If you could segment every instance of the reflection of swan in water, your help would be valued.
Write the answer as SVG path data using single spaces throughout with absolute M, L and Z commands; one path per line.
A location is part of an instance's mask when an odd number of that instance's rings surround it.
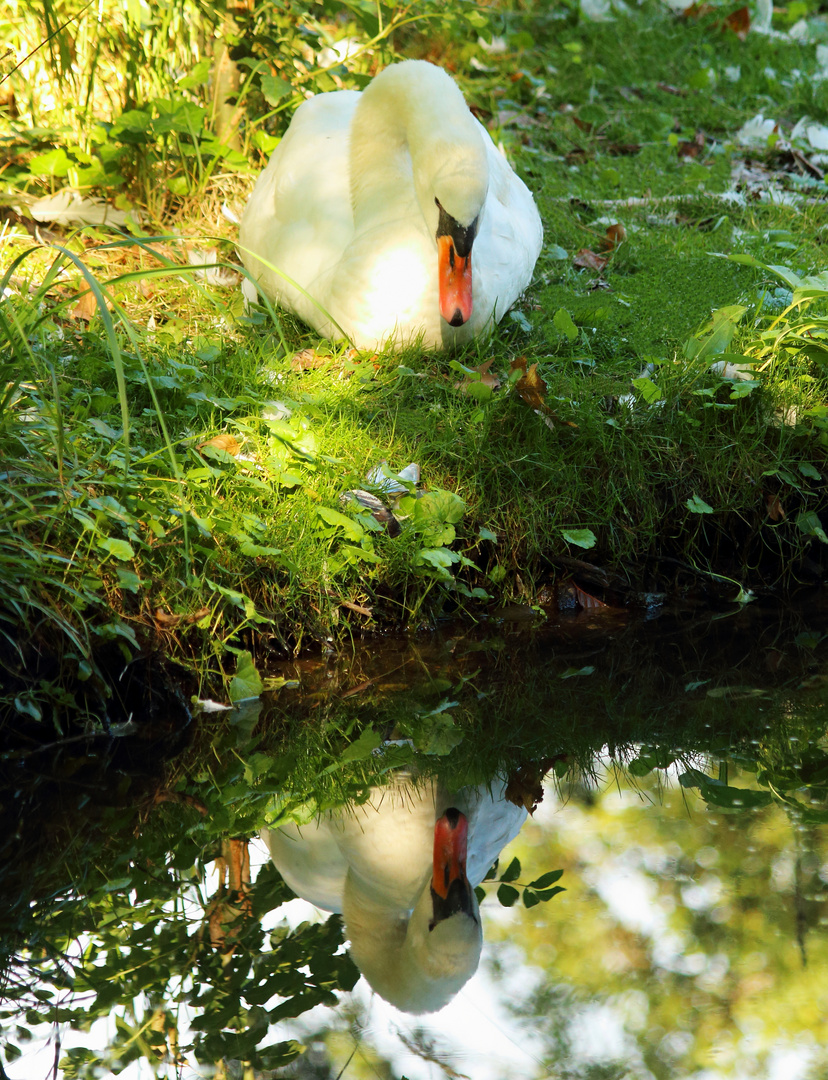
M 343 913 L 353 959 L 375 991 L 398 1008 L 417 1014 L 441 1009 L 477 970 L 482 942 L 479 908 L 473 891 L 506 844 L 518 834 L 527 812 L 505 800 L 503 784 L 465 788 L 451 795 L 435 782 L 408 782 L 374 790 L 368 804 L 326 815 L 314 824 L 262 831 L 274 862 L 288 885 L 300 896 L 323 909 Z

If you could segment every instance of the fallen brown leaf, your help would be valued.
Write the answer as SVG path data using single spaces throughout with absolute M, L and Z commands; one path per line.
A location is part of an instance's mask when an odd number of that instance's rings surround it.
M 568 759 L 565 754 L 559 754 L 554 757 L 544 758 L 537 762 L 523 764 L 509 774 L 504 794 L 507 801 L 525 808 L 529 814 L 533 814 L 539 803 L 543 800 L 544 794 L 542 781 L 547 772 L 559 761 Z
M 547 386 L 537 370 L 536 363 L 525 369 L 525 374 L 515 383 L 515 390 L 524 401 L 533 409 L 548 413 L 551 411 L 546 404 L 545 399 L 547 391 Z
M 82 295 L 71 312 L 71 317 L 75 319 L 84 321 L 88 323 L 93 318 L 97 311 L 97 302 L 94 295 L 90 290 Z
M 606 266 L 609 260 L 605 257 L 597 254 L 588 249 L 581 249 L 576 255 L 573 260 L 573 266 L 577 268 L 584 268 L 593 270 L 600 273 Z
M 588 611 L 595 611 L 605 609 L 609 609 L 610 605 L 606 603 L 586 592 L 573 582 L 572 589 L 576 600 L 583 610 Z
M 747 6 L 743 6 L 725 17 L 722 23 L 722 29 L 727 28 L 734 32 L 741 41 L 745 41 L 749 33 L 751 24 L 749 8 Z
M 470 385 L 474 382 L 480 382 L 494 390 L 500 389 L 500 378 L 495 374 L 491 374 L 490 369 L 494 359 L 492 357 L 474 369 L 480 376 L 480 380 L 475 380 L 468 376 L 455 384 L 454 389 L 462 393 L 468 393 Z
M 179 625 L 182 621 L 182 616 L 168 613 L 159 608 L 157 608 L 154 617 L 157 624 L 163 628 L 171 628 Z
M 695 2 L 690 5 L 681 12 L 682 17 L 687 19 L 694 18 L 699 18 L 711 14 L 714 10 L 713 6 L 703 0 L 699 2 Z
M 767 512 L 772 521 L 784 520 L 786 515 L 780 499 L 777 494 L 769 493 L 765 495 L 765 500 Z
M 166 612 L 162 608 L 157 608 L 154 614 L 154 618 L 158 626 L 162 628 L 173 628 L 184 623 L 192 624 L 199 621 L 203 618 L 210 614 L 210 608 L 204 607 L 193 612 L 186 616 L 176 615 Z
M 332 357 L 318 354 L 314 348 L 310 347 L 297 352 L 293 357 L 291 361 L 291 366 L 292 370 L 300 372 L 319 368 L 330 362 Z
M 703 131 L 697 131 L 692 141 L 680 141 L 677 145 L 677 153 L 679 157 L 696 158 L 705 145 L 705 136 Z
M 633 143 L 618 143 L 615 142 L 607 144 L 606 149 L 607 153 L 614 156 L 632 156 L 638 154 L 641 150 L 641 144 Z
M 240 452 L 241 446 L 234 436 L 228 433 L 222 433 L 198 445 L 199 450 L 209 447 L 215 449 L 222 450 L 233 456 L 237 456 Z
M 624 225 L 620 223 L 615 223 L 607 228 L 605 237 L 603 244 L 606 250 L 613 250 L 627 239 L 627 234 Z

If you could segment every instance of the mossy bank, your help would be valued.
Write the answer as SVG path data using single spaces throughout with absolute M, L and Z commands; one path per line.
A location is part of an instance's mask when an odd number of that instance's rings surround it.
M 828 105 L 820 68 L 825 27 L 814 13 L 796 33 L 770 38 L 734 25 L 719 11 L 682 19 L 657 6 L 593 23 L 572 6 L 487 10 L 478 44 L 468 43 L 465 7 L 436 34 L 401 29 L 347 67 L 329 68 L 342 85 L 357 85 L 393 55 L 425 55 L 452 68 L 470 101 L 535 193 L 547 235 L 533 285 L 490 340 L 457 357 L 417 350 L 371 355 L 317 339 L 278 311 L 242 309 L 227 211 L 241 211 L 252 175 L 285 122 L 287 109 L 252 112 L 275 86 L 257 81 L 241 128 L 249 157 L 226 159 L 238 173 L 220 172 L 207 109 L 163 127 L 159 93 L 145 105 L 146 125 L 123 117 L 88 153 L 101 193 L 132 200 L 124 234 L 33 221 L 26 211 L 34 195 L 64 184 L 83 152 L 57 130 L 24 141 L 12 116 L 3 257 L 4 390 L 2 416 L 2 646 L 9 709 L 33 718 L 57 711 L 55 688 L 63 679 L 98 680 L 102 646 L 127 655 L 158 649 L 191 666 L 202 689 L 232 675 L 241 653 L 257 659 L 386 629 L 427 627 L 444 616 L 488 618 L 512 601 L 542 610 L 557 603 L 556 584 L 569 576 L 612 605 L 646 603 L 688 589 L 721 602 L 821 583 L 826 552 L 826 296 L 820 140 Z M 145 180 L 173 172 L 165 217 L 154 231 Z M 205 81 L 178 84 L 168 100 L 197 104 Z M 116 142 L 120 173 L 105 172 Z M 141 160 L 141 177 L 124 163 Z

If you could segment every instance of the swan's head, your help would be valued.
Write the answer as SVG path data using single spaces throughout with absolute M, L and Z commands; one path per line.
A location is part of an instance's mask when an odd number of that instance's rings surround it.
M 473 140 L 461 148 L 456 148 L 451 167 L 438 169 L 432 179 L 437 220 L 434 233 L 438 251 L 438 275 L 440 314 L 450 326 L 459 327 L 468 321 L 472 313 L 472 246 L 478 231 L 488 188 L 488 175 L 484 150 Z M 461 169 L 457 168 L 458 153 L 461 159 Z
M 412 1013 L 425 1013 L 439 1010 L 452 999 L 478 968 L 482 943 L 479 906 L 466 874 L 467 818 L 452 807 L 435 824 L 433 870 L 408 921 L 399 920 L 397 924 L 398 937 L 397 944 L 363 924 L 357 934 L 346 909 L 346 920 L 355 962 L 376 992 L 401 1010 Z

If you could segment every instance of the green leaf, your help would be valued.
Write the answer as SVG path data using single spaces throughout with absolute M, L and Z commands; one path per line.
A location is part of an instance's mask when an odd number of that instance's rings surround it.
M 594 533 L 589 529 L 566 529 L 562 531 L 563 540 L 584 549 L 592 548 L 596 544 L 597 539 Z
M 555 314 L 553 318 L 553 323 L 557 330 L 571 342 L 574 342 L 578 337 L 578 330 L 569 312 L 565 309 L 561 308 Z
M 361 541 L 365 534 L 363 527 L 355 520 L 331 508 L 322 506 L 317 508 L 317 514 L 322 520 L 332 527 L 342 529 L 348 538 L 357 542 Z
M 486 541 L 497 542 L 498 538 L 496 533 L 485 527 L 480 527 L 478 534 L 478 538 L 482 541 Z
M 488 383 L 479 380 L 472 381 L 466 386 L 465 391 L 468 397 L 479 402 L 484 403 L 490 400 L 493 396 L 494 390 Z
M 45 175 L 59 177 L 66 177 L 75 164 L 67 155 L 63 148 L 56 148 L 45 153 L 33 156 L 28 163 L 28 171 L 34 176 L 41 176 Z
M 344 750 L 339 759 L 341 763 L 363 760 L 371 756 L 374 750 L 380 746 L 382 741 L 380 734 L 371 728 L 366 728 L 357 739 Z
M 136 594 L 141 590 L 143 583 L 137 574 L 132 571 L 117 567 L 116 571 L 119 587 Z
M 507 884 L 501 884 L 497 891 L 497 898 L 501 905 L 505 907 L 510 907 L 514 905 L 519 898 L 520 892 L 512 886 Z
M 715 512 L 713 508 L 699 496 L 695 494 L 692 497 L 687 499 L 685 504 L 691 512 L 701 514 L 707 514 Z
M 818 481 L 822 479 L 821 475 L 812 464 L 803 461 L 799 463 L 798 468 L 801 474 L 811 479 Z
M 134 551 L 131 545 L 126 541 L 114 538 L 107 538 L 98 542 L 98 547 L 104 550 L 109 554 L 122 561 L 127 561 L 134 558 Z
M 521 865 L 518 858 L 514 857 L 506 869 L 500 876 L 500 881 L 508 883 L 515 881 L 519 878 L 521 871 Z
M 444 547 L 438 548 L 424 548 L 419 551 L 415 559 L 415 565 L 427 564 L 442 572 L 442 576 L 449 576 L 448 571 L 450 567 L 459 562 L 460 556 L 456 553 Z
M 654 381 L 647 377 L 632 379 L 632 384 L 639 392 L 642 396 L 646 404 L 651 404 L 661 399 L 663 395 L 661 389 Z
M 528 909 L 540 904 L 540 897 L 534 892 L 527 887 L 523 892 L 523 900 L 524 906 Z
M 263 687 L 263 682 L 255 666 L 250 652 L 244 651 L 238 655 L 236 673 L 231 680 L 229 688 L 230 701 L 234 704 L 247 699 L 260 697 Z
M 530 882 L 528 887 L 538 890 L 543 890 L 547 889 L 561 878 L 564 871 L 560 869 L 543 874 L 541 877 Z
M 828 543 L 828 537 L 823 529 L 818 515 L 813 511 L 803 511 L 798 516 L 796 520 L 796 525 L 801 531 L 807 535 L 816 537 L 824 543 Z
M 540 901 L 545 902 L 562 892 L 567 890 L 559 885 L 551 889 L 537 892 L 537 896 Z
M 280 77 L 269 74 L 262 74 L 260 78 L 260 83 L 263 94 L 268 104 L 275 106 L 287 95 L 292 93 L 293 89 L 290 83 Z

